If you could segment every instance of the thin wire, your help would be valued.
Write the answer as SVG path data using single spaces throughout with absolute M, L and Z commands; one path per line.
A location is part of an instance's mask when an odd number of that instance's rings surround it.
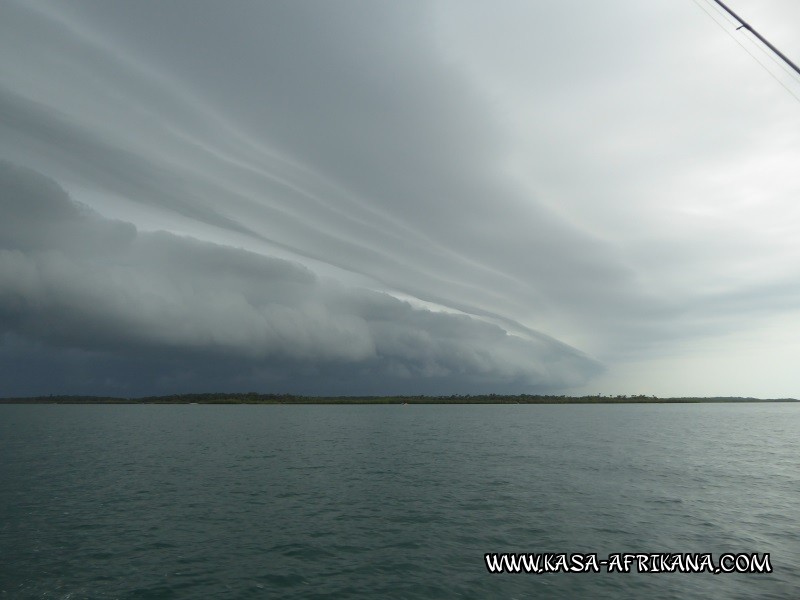
M 755 55 L 745 46 L 741 42 L 739 38 L 723 25 L 702 5 L 697 0 L 693 0 L 695 4 L 699 7 L 728 35 L 748 54 L 777 82 L 791 95 L 800 103 L 800 97 L 793 91 L 782 81 Z M 774 57 L 771 57 L 763 48 L 748 37 L 748 41 L 757 46 L 761 52 L 768 55 L 775 62 L 777 62 Z M 728 17 L 723 15 L 723 17 L 729 24 L 733 25 L 737 21 L 731 21 Z M 787 73 L 796 79 L 796 76 L 787 70 Z M 723 14 L 718 12 L 719 15 Z
M 745 36 L 749 42 L 759 49 L 759 51 L 770 59 L 775 64 L 792 78 L 796 82 L 800 83 L 800 76 L 788 67 L 783 61 L 778 59 L 772 52 L 767 50 L 763 45 L 755 40 L 749 35 Z
M 799 82 L 796 73 L 788 69 L 786 65 L 765 49 L 762 44 L 757 42 L 750 36 L 744 37 L 751 45 L 755 47 L 775 64 L 783 70 L 795 80 Z M 695 3 L 702 8 L 715 22 L 719 26 L 751 56 L 755 60 L 774 77 L 774 74 L 755 56 L 741 43 L 740 38 L 735 35 L 732 31 L 726 28 L 695 0 Z M 709 0 L 705 0 L 704 3 L 710 5 L 713 11 L 723 18 L 729 25 L 733 26 L 737 25 L 741 26 L 741 23 L 725 12 L 715 3 L 713 3 Z M 736 31 L 742 28 L 736 27 Z
M 724 31 L 748 54 L 776 81 L 791 95 L 800 103 L 800 97 L 794 92 L 782 81 L 762 62 L 745 46 L 741 42 L 736 36 L 732 34 L 730 30 L 723 25 L 697 0 L 692 1 L 702 10 Z
M 796 72 L 790 69 L 784 61 L 779 59 L 774 53 L 770 51 L 759 41 L 754 37 L 750 31 L 744 28 L 750 35 L 745 34 L 744 37 L 750 44 L 756 48 L 782 70 L 789 75 L 791 79 L 800 84 L 800 78 Z M 718 14 L 738 31 L 743 27 L 742 23 L 738 21 L 728 13 L 721 8 L 717 3 L 709 0 L 705 0 L 714 10 Z M 726 29 L 726 31 L 733 37 L 735 34 Z
M 730 14 L 722 10 L 716 3 L 709 0 L 704 0 L 703 4 L 711 7 L 711 11 L 719 15 L 723 19 L 721 20 L 727 21 L 731 25 L 740 25 Z M 709 12 L 709 16 L 716 21 L 713 16 Z M 708 13 L 708 10 L 704 9 L 707 13 Z

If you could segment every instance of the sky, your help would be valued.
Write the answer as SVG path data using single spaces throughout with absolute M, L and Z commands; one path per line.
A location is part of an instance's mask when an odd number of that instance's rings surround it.
M 178 0 L 168 2 L 0 0 L 0 396 L 52 394 L 140 395 L 220 391 L 290 392 L 315 395 L 520 393 L 685 396 L 799 397 L 800 391 L 800 139 L 800 81 L 708 0 L 610 0 L 604 3 L 454 0 L 295 0 L 291 2 Z M 800 4 L 792 0 L 729 0 L 728 5 L 792 59 L 800 62 Z

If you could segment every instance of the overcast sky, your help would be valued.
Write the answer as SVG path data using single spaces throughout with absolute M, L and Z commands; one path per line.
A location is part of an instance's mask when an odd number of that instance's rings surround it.
M 223 390 L 325 394 L 509 393 L 797 396 L 800 388 L 800 81 L 706 0 L 515 1 L 414 0 L 172 1 L 0 1 L 0 396 L 69 393 L 127 395 Z M 800 4 L 793 0 L 731 0 L 728 4 L 796 62 L 800 59 Z

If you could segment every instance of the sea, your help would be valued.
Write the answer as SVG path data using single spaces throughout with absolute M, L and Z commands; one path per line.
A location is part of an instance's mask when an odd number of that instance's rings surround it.
M 800 403 L 722 404 L 519 405 L 0 405 L 0 598 L 19 599 L 443 599 L 468 598 L 529 599 L 800 599 Z M 770 573 L 639 572 L 636 561 L 625 569 L 552 572 L 491 573 L 485 556 L 502 553 L 545 556 L 597 556 L 597 561 L 630 554 L 735 556 L 769 558 Z

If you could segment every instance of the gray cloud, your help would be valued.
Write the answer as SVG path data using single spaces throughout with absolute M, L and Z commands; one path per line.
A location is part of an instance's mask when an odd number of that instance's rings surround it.
M 17 344 L 35 339 L 57 353 L 81 341 L 88 348 L 178 348 L 201 365 L 211 351 L 221 366 L 231 355 L 267 381 L 336 380 L 335 371 L 366 388 L 382 372 L 409 390 L 418 374 L 428 387 L 468 371 L 487 386 L 570 385 L 592 370 L 573 365 L 574 345 L 609 364 L 682 353 L 704 340 L 780 322 L 799 306 L 796 234 L 800 119 L 793 99 L 692 3 L 613 1 L 601 9 L 578 2 L 539 4 L 506 0 L 490 7 L 474 2 L 237 2 L 235 9 L 209 0 L 165 3 L 8 0 L 0 24 L 0 157 L 47 174 L 94 213 L 62 204 L 38 220 L 18 204 L 3 234 L 17 254 L 8 259 L 9 290 L 49 308 L 8 322 Z M 753 17 L 780 36 L 796 5 L 781 0 Z M 153 373 L 196 372 L 191 363 L 146 366 Z M 43 275 L 62 286 L 58 298 L 44 294 Z M 425 301 L 467 317 L 419 311 Z M 293 365 L 267 374 L 263 360 Z M 791 56 L 796 38 L 774 38 Z M 265 292 L 253 282 L 263 279 L 282 283 Z M 94 302 L 100 308 L 91 314 L 74 309 Z M 660 394 L 676 379 L 667 373 Z
M 42 139 L 44 125 L 55 118 L 45 112 L 26 120 L 13 117 L 22 107 L 8 107 L 9 145 L 36 145 L 36 152 L 19 160 L 88 185 L 103 184 L 106 189 L 138 203 L 150 203 L 223 228 L 249 231 L 297 254 L 356 271 L 416 297 L 467 310 L 520 316 L 532 310 L 543 314 L 574 296 L 574 281 L 608 290 L 630 288 L 632 275 L 611 246 L 559 218 L 534 197 L 503 180 L 499 168 L 504 150 L 503 134 L 478 91 L 438 57 L 425 5 L 332 5 L 305 2 L 284 4 L 242 3 L 235 12 L 211 3 L 193 4 L 189 23 L 181 5 L 164 6 L 154 22 L 145 6 L 122 4 L 97 7 L 79 17 L 118 37 L 117 46 L 106 45 L 71 26 L 62 4 L 33 14 L 20 7 L 21 26 L 40 28 L 47 44 L 64 56 L 64 67 L 78 79 L 69 91 L 77 96 L 59 128 L 70 133 Z M 103 110 L 113 108 L 131 124 L 123 130 L 82 108 L 98 101 L 84 92 L 86 63 L 91 64 L 93 74 L 127 95 L 103 100 Z M 179 74 L 168 82 L 126 57 L 133 45 L 137 55 L 157 55 L 160 68 Z M 281 149 L 272 154 L 244 152 L 238 130 Z M 155 132 L 145 151 L 134 135 L 152 128 L 151 114 L 169 122 L 170 130 Z M 222 54 L 200 41 L 212 22 L 216 37 L 231 41 Z M 148 27 L 148 47 L 142 47 L 136 23 Z M 223 110 L 231 125 L 213 124 L 216 111 Z M 310 168 L 300 171 L 288 162 L 296 155 Z M 198 108 L 197 97 L 219 108 Z M 187 145 L 185 136 L 198 136 L 199 144 Z
M 152 354 L 169 356 L 154 369 L 164 381 L 178 380 L 184 389 L 208 382 L 208 364 L 216 361 L 214 385 L 224 387 L 261 384 L 325 393 L 347 374 L 355 378 L 347 384 L 351 392 L 376 390 L 379 382 L 390 390 L 552 389 L 585 380 L 599 366 L 575 350 L 541 336 L 522 338 L 470 316 L 423 311 L 383 293 L 349 288 L 320 279 L 299 264 L 162 232 L 138 232 L 132 224 L 105 219 L 72 201 L 56 183 L 32 171 L 4 163 L 0 167 L 0 201 L 3 211 L 14 216 L 0 225 L 0 323 L 8 347 L 24 347 L 40 360 L 59 355 L 67 356 L 106 394 L 116 386 L 149 394 L 160 387 L 136 380 L 149 372 L 119 373 L 122 359 L 148 363 Z M 117 373 L 113 386 L 99 383 Z M 303 373 L 314 371 L 312 380 L 303 381 Z

